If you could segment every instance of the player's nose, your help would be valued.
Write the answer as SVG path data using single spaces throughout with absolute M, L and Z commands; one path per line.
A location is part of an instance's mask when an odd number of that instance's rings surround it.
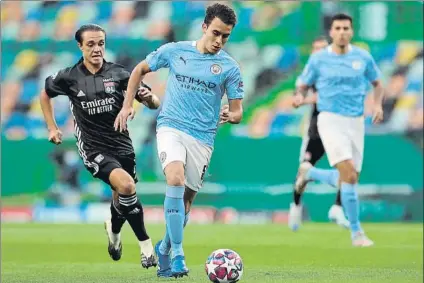
M 216 45 L 221 46 L 222 42 L 222 36 L 218 36 L 216 39 Z

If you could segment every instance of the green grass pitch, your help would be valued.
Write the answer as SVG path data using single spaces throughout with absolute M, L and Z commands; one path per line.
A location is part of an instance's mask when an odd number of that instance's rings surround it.
M 270 282 L 344 282 L 423 282 L 423 235 L 422 224 L 364 224 L 369 236 L 377 243 L 373 248 L 353 248 L 349 240 L 349 232 L 332 224 L 322 224 L 306 223 L 299 232 L 293 233 L 284 225 L 188 225 L 185 234 L 184 246 L 190 275 L 181 279 L 157 279 L 155 269 L 144 270 L 139 264 L 139 249 L 135 237 L 126 223 L 123 230 L 123 258 L 118 262 L 113 262 L 107 254 L 106 237 L 102 225 L 92 225 L 2 224 L 1 251 L 2 255 L 1 282 L 8 283 L 22 282 L 41 283 L 73 282 L 78 283 L 99 283 L 168 282 L 172 281 L 197 283 L 208 282 L 204 269 L 204 263 L 209 253 L 218 248 L 232 248 L 240 254 L 244 262 L 244 274 L 241 282 L 265 283 Z M 163 225 L 147 225 L 150 235 L 155 243 L 161 237 L 164 229 Z

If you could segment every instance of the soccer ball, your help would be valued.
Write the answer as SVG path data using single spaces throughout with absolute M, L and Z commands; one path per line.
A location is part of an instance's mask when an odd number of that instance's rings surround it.
M 241 279 L 243 272 L 243 265 L 241 257 L 234 251 L 229 249 L 218 249 L 210 254 L 205 264 L 205 270 L 208 277 L 211 282 L 218 283 L 233 283 L 238 281 Z

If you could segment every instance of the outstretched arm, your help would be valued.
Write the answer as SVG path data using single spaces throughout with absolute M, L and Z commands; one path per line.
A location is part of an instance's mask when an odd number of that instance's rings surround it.
M 374 85 L 373 100 L 374 104 L 373 109 L 373 117 L 372 119 L 373 123 L 379 123 L 383 121 L 384 115 L 383 109 L 382 105 L 384 97 L 384 89 L 380 80 L 377 80 L 372 82 L 373 87 Z
M 122 132 L 127 129 L 127 123 L 128 117 L 131 121 L 134 118 L 135 112 L 132 106 L 138 89 L 145 75 L 150 72 L 150 68 L 145 60 L 144 60 L 135 67 L 130 76 L 122 108 L 115 120 L 114 126 L 115 130 L 118 130 Z
M 134 100 L 136 94 L 139 87 L 140 86 L 145 75 L 151 71 L 146 61 L 144 60 L 143 60 L 135 67 L 131 74 L 129 79 L 128 84 L 127 90 L 123 105 L 123 108 L 128 107 L 132 107 Z
M 232 124 L 237 124 L 241 122 L 243 114 L 242 99 L 232 99 L 230 100 L 229 101 L 229 113 L 228 118 L 229 116 L 228 122 Z
M 302 105 L 306 103 L 306 97 L 309 86 L 305 84 L 301 83 L 297 86 L 295 93 L 293 101 L 293 107 L 297 108 Z
M 229 105 L 225 105 L 221 108 L 219 125 L 220 124 L 229 123 L 233 124 L 237 124 L 241 122 L 243 114 L 242 99 L 233 99 L 229 100 Z
M 317 94 L 318 93 L 314 92 L 312 94 L 307 96 L 304 101 L 304 104 L 315 104 L 317 101 Z
M 48 96 L 45 90 L 46 89 L 43 89 L 40 94 L 39 98 L 41 107 L 43 114 L 47 127 L 49 135 L 48 140 L 49 138 L 49 141 L 55 144 L 60 144 L 62 141 L 62 134 L 56 122 L 54 115 L 54 111 L 53 107 L 52 98 Z
M 151 92 L 151 88 L 143 83 L 142 83 L 137 92 L 136 99 L 138 101 L 150 109 L 156 109 L 160 107 L 160 100 L 158 96 Z

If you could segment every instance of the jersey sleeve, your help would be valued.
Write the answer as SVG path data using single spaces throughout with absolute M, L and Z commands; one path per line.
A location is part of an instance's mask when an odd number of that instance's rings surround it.
M 375 61 L 371 55 L 367 56 L 367 57 L 365 69 L 365 76 L 369 82 L 373 82 L 379 79 L 380 77 L 380 71 Z
M 67 96 L 68 95 L 66 90 L 67 86 L 64 70 L 60 70 L 60 71 L 46 78 L 45 83 L 45 90 L 46 92 L 49 97 L 53 98 L 59 95 L 63 95 Z
M 228 99 L 243 99 L 244 97 L 244 87 L 242 78 L 240 70 L 241 69 L 237 66 L 229 75 L 228 79 L 226 80 L 226 84 L 225 86 L 226 92 Z
M 311 56 L 308 60 L 308 61 L 301 74 L 298 79 L 300 81 L 296 82 L 299 84 L 297 86 L 301 84 L 305 84 L 309 86 L 311 86 L 316 83 L 318 73 L 317 66 L 317 61 L 315 56 Z
M 172 51 L 175 47 L 175 43 L 168 43 L 163 45 L 156 50 L 152 52 L 146 57 L 146 61 L 151 71 L 156 71 L 159 69 L 163 68 L 167 68 L 170 66 L 169 61 L 171 57 L 171 53 Z
M 129 72 L 123 68 L 122 68 L 118 75 L 119 83 L 119 87 L 121 91 L 126 91 L 127 89 L 130 76 L 130 72 Z

